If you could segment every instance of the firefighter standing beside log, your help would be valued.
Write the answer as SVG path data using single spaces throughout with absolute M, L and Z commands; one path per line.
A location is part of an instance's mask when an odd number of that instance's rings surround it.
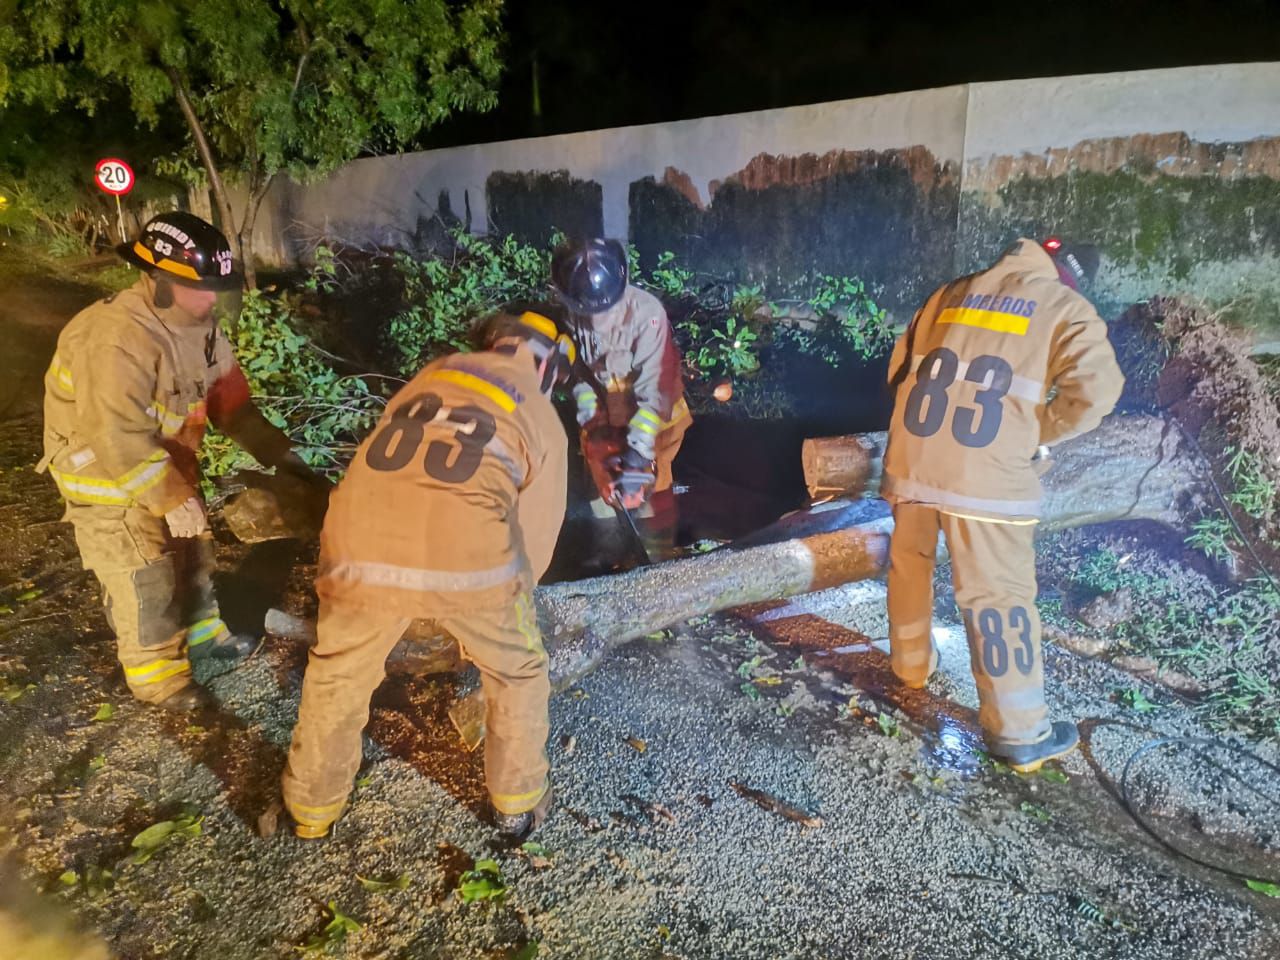
M 1103 321 L 1078 289 L 1098 268 L 1094 249 L 1020 239 L 991 268 L 949 283 L 931 295 L 897 343 L 890 360 L 889 381 L 896 397 L 884 462 L 883 495 L 893 503 L 894 529 L 890 547 L 888 606 L 892 668 L 905 685 L 922 688 L 938 661 L 932 637 L 932 582 L 938 533 L 944 534 L 952 560 L 955 595 L 965 624 L 988 751 L 1023 773 L 1075 747 L 1079 734 L 1073 722 L 1050 721 L 1045 700 L 1033 538 L 1040 509 L 1040 476 L 1048 464 L 1046 448 L 1094 429 L 1118 401 L 1123 382 Z
M 569 378 L 575 353 L 572 341 L 541 313 L 501 314 L 486 323 L 483 351 L 447 356 L 429 364 L 395 395 L 374 432 L 364 441 L 333 496 L 321 537 L 318 639 L 309 654 L 298 718 L 283 780 L 284 801 L 301 838 L 323 837 L 344 809 L 361 757 L 361 731 L 368 721 L 370 697 L 383 678 L 387 657 L 414 618 L 432 619 L 457 639 L 463 652 L 480 670 L 486 705 L 485 777 L 498 831 L 509 837 L 525 837 L 545 817 L 551 801 L 546 750 L 549 688 L 547 664 L 530 591 L 549 565 L 564 513 L 567 438 L 549 397 L 555 385 Z
M 72 523 L 83 564 L 100 581 L 128 687 L 136 698 L 173 710 L 192 710 L 210 703 L 207 693 L 192 682 L 189 657 L 235 658 L 254 650 L 255 638 L 232 634 L 221 618 L 212 583 L 213 543 L 200 490 L 196 456 L 209 421 L 263 463 L 326 487 L 291 450 L 291 442 L 253 406 L 246 381 L 217 322 L 219 297 L 237 303 L 242 283 L 225 236 L 194 215 L 174 211 L 151 219 L 136 242 L 123 244 L 116 251 L 143 274 L 131 288 L 87 307 L 64 327 L 45 379 L 43 459 L 37 469 L 51 473 L 66 504 L 64 519 Z
M 586 373 L 573 388 L 584 456 L 599 497 L 592 501 L 593 514 L 600 519 L 611 517 L 614 506 L 634 512 L 645 548 L 652 560 L 668 556 L 674 547 L 678 519 L 671 467 L 692 420 L 684 398 L 680 358 L 666 313 L 656 297 L 628 283 L 626 251 L 615 239 L 572 240 L 559 247 L 552 258 L 551 278 L 558 297 L 571 313 L 570 326 Z

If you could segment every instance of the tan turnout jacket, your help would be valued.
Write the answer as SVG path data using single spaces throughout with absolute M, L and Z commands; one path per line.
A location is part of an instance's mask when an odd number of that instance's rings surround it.
M 44 456 L 39 469 L 48 468 L 65 499 L 77 503 L 124 507 L 140 505 L 159 517 L 199 493 L 196 455 L 209 421 L 234 437 L 247 418 L 261 420 L 250 402 L 248 386 L 225 336 L 208 321 L 198 321 L 179 309 L 154 307 L 152 282 L 144 276 L 131 288 L 88 307 L 65 325 L 45 379 L 44 424 Z
M 896 391 L 881 489 L 888 500 L 930 503 L 951 514 L 991 519 L 1031 519 L 1039 517 L 1041 486 L 1031 461 L 1039 444 L 1051 445 L 1094 429 L 1117 402 L 1124 382 L 1103 322 L 1087 299 L 1061 282 L 1052 259 L 1035 240 L 1021 239 L 990 269 L 950 282 L 932 295 L 894 347 L 888 381 Z
M 432 362 L 395 395 L 374 432 L 362 443 L 346 475 L 331 498 L 323 530 L 317 593 L 330 600 L 410 617 L 434 617 L 506 605 L 535 584 L 549 565 L 565 510 L 567 436 L 549 399 L 539 392 L 534 358 L 522 345 L 513 354 L 494 351 L 452 355 Z
M 679 354 L 674 343 L 670 323 L 660 301 L 654 295 L 629 285 L 621 300 L 606 312 L 589 317 L 573 317 L 575 337 L 583 360 L 600 386 L 609 393 L 631 392 L 638 407 L 627 425 L 629 445 L 652 456 L 657 434 L 690 416 L 684 397 Z M 595 402 L 594 390 L 574 389 L 580 409 Z

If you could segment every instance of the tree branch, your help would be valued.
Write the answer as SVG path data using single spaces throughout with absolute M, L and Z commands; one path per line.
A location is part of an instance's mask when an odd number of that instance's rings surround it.
M 166 67 L 165 72 L 169 78 L 174 89 L 175 97 L 191 132 L 199 155 L 206 170 L 223 223 L 224 232 L 239 239 L 230 202 L 208 138 L 190 100 L 184 81 L 176 68 Z
M 304 22 L 298 20 L 298 31 L 303 47 L 303 51 L 299 58 L 290 97 L 290 104 L 294 101 L 300 87 L 305 67 L 311 51 L 311 41 Z

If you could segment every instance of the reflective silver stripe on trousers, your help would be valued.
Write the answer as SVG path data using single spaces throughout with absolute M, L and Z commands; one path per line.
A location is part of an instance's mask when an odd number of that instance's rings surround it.
M 1044 400 L 1044 382 L 1013 374 L 1008 394 L 1039 404 Z M 969 363 L 961 360 L 958 365 L 956 375 L 956 381 L 964 379 L 969 367 Z M 925 356 L 920 355 L 913 355 L 911 365 L 912 373 L 917 372 Z M 975 385 L 982 387 L 987 386 L 993 374 L 990 371 L 984 381 Z
M 1000 709 L 1014 710 L 1037 710 L 1047 704 L 1043 689 L 1040 685 L 1027 686 L 1013 691 L 1001 691 L 994 688 L 988 680 L 985 688 L 990 697 Z
M 887 476 L 885 489 L 895 497 L 940 507 L 957 507 L 984 511 L 1006 516 L 1039 517 L 1041 504 L 1039 500 L 1030 501 L 1002 500 L 970 497 L 931 487 L 913 480 Z
M 339 562 L 328 567 L 320 575 L 348 582 L 357 582 L 371 586 L 426 592 L 440 592 L 480 590 L 500 585 L 516 577 L 521 568 L 520 558 L 514 558 L 504 566 L 476 571 L 447 571 L 405 567 L 389 564 L 369 562 Z

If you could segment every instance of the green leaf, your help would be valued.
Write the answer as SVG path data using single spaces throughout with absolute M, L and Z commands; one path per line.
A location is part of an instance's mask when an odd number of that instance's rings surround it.
M 95 715 L 91 718 L 93 722 L 101 722 L 108 721 L 114 718 L 116 712 L 114 706 L 109 703 L 102 703 Z
M 1048 822 L 1053 818 L 1043 806 L 1024 801 L 1020 805 L 1020 811 L 1025 814 L 1033 817 L 1042 822 Z
M 327 952 L 342 943 L 349 934 L 357 932 L 363 927 L 360 923 L 337 908 L 336 901 L 330 900 L 327 905 L 331 918 L 320 934 L 312 937 L 304 946 L 296 948 L 299 952 Z
M 357 875 L 357 879 L 366 890 L 377 893 L 386 892 L 392 890 L 403 890 L 409 888 L 411 881 L 410 876 L 406 873 L 396 877 L 384 879 L 368 878 Z
M 89 760 L 88 769 L 91 771 L 98 771 L 104 768 L 106 764 L 106 759 L 104 755 L 98 755 Z
M 535 960 L 539 953 L 540 946 L 538 941 L 531 941 L 514 952 L 511 956 L 511 960 Z
M 877 723 L 879 728 L 884 735 L 891 737 L 897 737 L 900 732 L 898 721 L 887 713 L 882 712 L 877 715 Z
M 1064 784 L 1069 781 L 1069 777 L 1062 771 L 1048 767 L 1041 767 L 1037 773 L 1041 778 L 1053 783 Z
M 0 615 L 8 615 L 13 613 L 14 611 L 12 607 L 8 605 L 4 604 L 0 604 Z
M 44 591 L 39 588 L 32 588 L 20 594 L 15 598 L 17 602 L 27 602 L 35 599 L 41 596 Z
M 355 779 L 355 785 L 357 789 L 363 789 L 368 787 L 372 783 L 372 779 L 371 775 L 363 775 Z
M 522 844 L 521 849 L 524 853 L 533 856 L 549 856 L 547 849 L 540 843 L 533 841 L 528 841 Z
M 464 902 L 469 903 L 484 900 L 493 900 L 500 899 L 506 894 L 506 884 L 502 878 L 498 864 L 492 859 L 477 860 L 474 868 L 461 876 L 457 890 L 458 895 Z
M 73 869 L 68 869 L 58 877 L 58 882 L 62 885 L 72 887 L 76 886 L 79 882 L 80 877 L 77 871 Z
M 1158 710 L 1159 706 L 1148 699 L 1137 687 L 1120 691 L 1118 697 L 1119 702 L 1130 709 L 1140 713 L 1150 712 Z
M 1265 881 L 1251 879 L 1245 881 L 1245 885 L 1250 889 L 1273 898 L 1280 898 L 1280 884 L 1273 883 Z
M 136 864 L 145 863 L 174 839 L 187 839 L 201 835 L 201 825 L 203 818 L 188 815 L 172 820 L 160 821 L 150 826 L 134 837 L 131 845 L 137 852 L 130 858 L 130 862 Z
M 754 683 L 748 681 L 740 685 L 740 691 L 752 700 L 760 700 L 760 695 L 759 691 Z

